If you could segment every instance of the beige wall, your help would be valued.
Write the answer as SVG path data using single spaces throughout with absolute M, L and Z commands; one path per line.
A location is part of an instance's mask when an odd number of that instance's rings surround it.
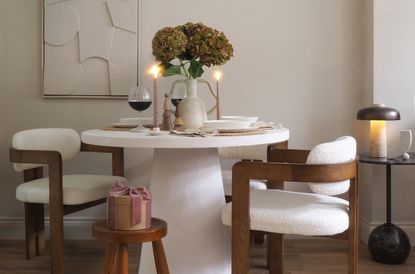
M 354 115 L 361 105 L 363 82 L 362 72 L 363 58 L 363 3 L 359 0 L 287 0 L 241 1 L 235 0 L 221 1 L 177 0 L 173 1 L 143 0 L 142 5 L 142 54 L 141 65 L 144 71 L 152 61 L 150 45 L 153 34 L 163 26 L 180 24 L 189 21 L 200 21 L 224 31 L 235 47 L 235 57 L 223 67 L 222 106 L 223 114 L 254 114 L 265 120 L 281 123 L 291 130 L 291 147 L 308 147 L 344 134 L 353 134 L 355 124 Z M 38 127 L 70 127 L 80 131 L 109 125 L 120 117 L 135 116 L 134 112 L 129 109 L 125 101 L 109 100 L 46 100 L 41 98 L 40 83 L 40 47 L 41 1 L 29 0 L 0 0 L 0 117 L 1 121 L 0 142 L 0 168 L 3 182 L 0 197 L 0 230 L 15 217 L 23 217 L 22 204 L 15 200 L 13 191 L 22 177 L 13 171 L 8 161 L 8 149 L 13 133 L 19 130 Z M 127 150 L 127 175 L 135 184 L 147 181 L 152 152 L 148 150 Z M 92 162 L 83 155 L 78 163 L 69 165 L 68 171 L 109 172 L 109 163 L 101 157 L 94 157 Z M 103 216 L 103 208 L 84 212 L 75 220 L 82 222 L 83 218 Z M 161 87 L 166 91 L 172 79 L 162 79 Z M 210 78 L 212 73 L 208 71 L 205 77 Z

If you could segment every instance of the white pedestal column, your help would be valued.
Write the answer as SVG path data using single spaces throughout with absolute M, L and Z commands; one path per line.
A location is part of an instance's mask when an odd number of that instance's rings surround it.
M 231 274 L 230 239 L 229 230 L 221 222 L 221 210 L 225 204 L 218 152 L 216 148 L 206 148 L 204 149 L 155 149 L 150 186 L 153 197 L 153 207 L 152 216 L 164 219 L 168 224 L 168 233 L 163 242 L 171 274 Z M 156 274 L 151 244 L 144 244 L 142 254 L 139 273 L 148 274 Z

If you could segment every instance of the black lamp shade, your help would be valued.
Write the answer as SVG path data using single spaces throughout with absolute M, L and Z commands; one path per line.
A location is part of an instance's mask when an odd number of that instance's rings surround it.
M 383 105 L 373 105 L 373 106 L 365 108 L 362 109 L 358 111 L 356 118 L 358 120 L 400 120 L 400 114 L 396 109 L 388 107 L 386 107 Z

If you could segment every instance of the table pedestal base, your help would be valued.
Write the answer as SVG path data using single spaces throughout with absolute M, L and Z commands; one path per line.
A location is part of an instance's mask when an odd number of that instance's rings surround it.
M 369 237 L 368 247 L 371 255 L 374 260 L 386 264 L 400 264 L 404 262 L 407 258 L 410 252 L 411 247 L 409 239 L 405 232 L 399 227 L 391 223 L 386 223 L 377 227 L 373 230 Z
M 231 274 L 230 247 L 230 230 L 223 225 L 220 218 L 221 210 L 225 204 L 218 150 L 214 148 L 205 148 L 203 149 L 155 149 L 153 163 L 150 187 L 153 198 L 152 216 L 164 219 L 168 225 L 168 233 L 163 242 L 169 267 L 171 274 Z M 143 244 L 139 273 L 150 274 L 156 274 L 150 246 Z

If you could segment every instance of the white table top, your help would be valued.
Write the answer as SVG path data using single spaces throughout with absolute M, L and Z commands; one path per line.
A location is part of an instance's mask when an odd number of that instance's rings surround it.
M 84 143 L 105 146 L 139 148 L 207 148 L 230 147 L 247 146 L 274 143 L 289 140 L 289 130 L 285 128 L 278 128 L 276 129 L 267 131 L 266 134 L 241 136 L 221 136 L 199 137 L 192 137 L 173 135 L 165 132 L 161 135 L 155 136 L 151 136 L 146 133 L 138 133 L 127 131 L 107 131 L 98 129 L 88 130 L 81 133 L 81 138 Z

